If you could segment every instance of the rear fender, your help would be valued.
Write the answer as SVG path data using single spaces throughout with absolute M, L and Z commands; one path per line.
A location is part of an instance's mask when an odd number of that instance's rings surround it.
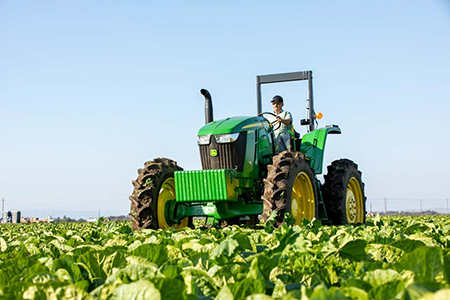
M 326 141 L 328 134 L 341 134 L 341 129 L 337 125 L 333 125 L 328 127 L 315 130 L 303 136 L 302 139 L 300 151 L 310 160 L 310 165 L 312 170 L 317 174 L 321 174 L 323 166 L 324 153 Z

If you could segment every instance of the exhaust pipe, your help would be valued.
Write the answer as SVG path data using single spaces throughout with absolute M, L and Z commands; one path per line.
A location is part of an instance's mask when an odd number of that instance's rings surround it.
M 208 90 L 204 89 L 202 89 L 200 90 L 201 94 L 205 97 L 205 124 L 207 124 L 213 121 L 213 111 L 212 100 L 211 95 Z

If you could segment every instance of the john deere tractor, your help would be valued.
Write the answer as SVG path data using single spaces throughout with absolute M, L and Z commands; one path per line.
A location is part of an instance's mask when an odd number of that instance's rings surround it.
M 202 166 L 202 170 L 192 170 L 184 171 L 173 159 L 159 158 L 146 162 L 143 169 L 139 169 L 137 179 L 133 181 L 134 189 L 130 197 L 132 224 L 134 230 L 147 229 L 181 228 L 192 225 L 192 217 L 205 217 L 206 222 L 229 224 L 254 224 L 259 221 L 258 215 L 265 221 L 276 210 L 276 224 L 280 225 L 286 217 L 298 224 L 305 218 L 309 220 L 316 218 L 326 224 L 365 223 L 365 202 L 364 185 L 357 164 L 348 159 L 334 160 L 328 168 L 323 185 L 316 176 L 321 174 L 326 140 L 329 134 L 340 134 L 342 130 L 336 125 L 330 125 L 323 128 L 316 128 L 318 115 L 314 111 L 312 80 L 312 71 L 298 72 L 257 76 L 257 116 L 240 116 L 217 120 L 213 120 L 212 102 L 210 93 L 202 88 L 201 93 L 205 98 L 205 125 L 199 130 L 197 135 Z M 301 139 L 295 131 L 290 132 L 292 141 L 290 150 L 276 154 L 276 140 L 273 133 L 279 124 L 268 116 L 274 114 L 262 111 L 261 85 L 273 83 L 308 80 L 307 118 L 300 121 L 302 126 L 307 126 L 307 133 Z

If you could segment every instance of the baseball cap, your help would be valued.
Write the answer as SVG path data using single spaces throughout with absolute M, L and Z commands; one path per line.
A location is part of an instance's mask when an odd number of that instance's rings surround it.
M 283 103 L 283 98 L 281 96 L 277 95 L 275 95 L 271 101 L 272 102 L 278 102 Z

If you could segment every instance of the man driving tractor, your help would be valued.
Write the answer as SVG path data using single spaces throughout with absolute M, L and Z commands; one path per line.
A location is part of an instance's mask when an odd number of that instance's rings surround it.
M 293 131 L 293 121 L 292 114 L 288 111 L 283 110 L 284 102 L 283 98 L 279 95 L 275 95 L 271 101 L 273 109 L 275 116 L 268 115 L 267 118 L 272 122 L 278 121 L 280 124 L 274 126 L 274 134 L 276 141 L 276 153 L 292 149 L 291 148 L 291 134 L 287 131 Z

